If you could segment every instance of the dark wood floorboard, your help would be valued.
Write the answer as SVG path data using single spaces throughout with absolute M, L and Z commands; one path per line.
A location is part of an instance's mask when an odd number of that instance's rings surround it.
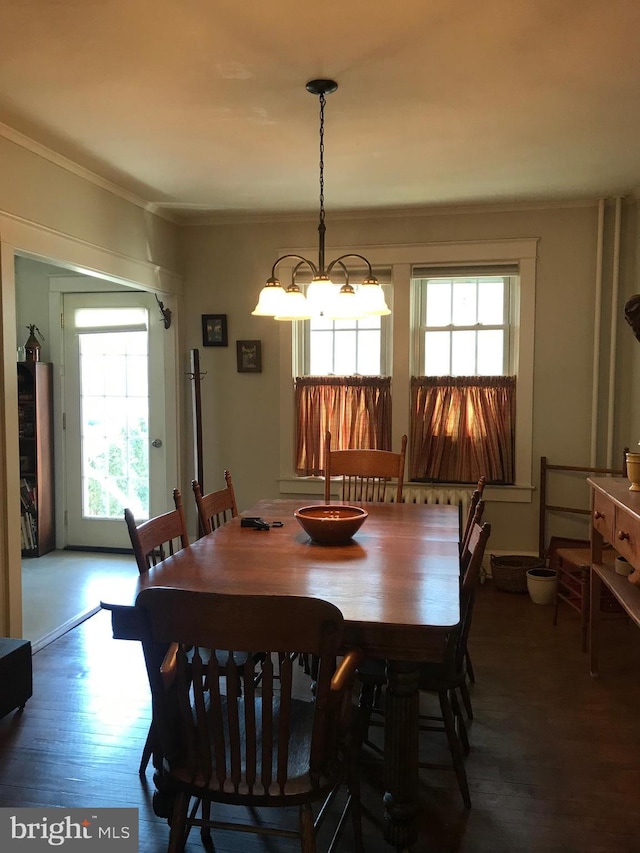
M 475 719 L 470 727 L 471 751 L 466 763 L 473 808 L 465 811 L 452 772 L 421 771 L 418 853 L 640 853 L 640 678 L 640 631 L 623 620 L 608 621 L 603 628 L 600 678 L 589 677 L 587 656 L 581 652 L 578 617 L 573 611 L 561 610 L 558 627 L 551 625 L 551 608 L 532 604 L 528 597 L 499 592 L 488 582 L 480 590 L 470 644 L 477 682 L 472 691 Z M 23 712 L 0 719 L 0 806 L 134 806 L 140 810 L 140 853 L 164 852 L 168 836 L 167 824 L 153 815 L 151 771 L 145 786 L 136 771 L 149 722 L 149 693 L 139 644 L 112 640 L 108 613 L 99 613 L 34 655 L 34 695 Z M 363 801 L 372 818 L 364 821 L 366 848 L 369 853 L 388 851 L 381 830 L 382 769 L 370 750 L 363 751 Z M 218 853 L 285 853 L 298 847 L 288 841 L 222 833 L 216 839 Z M 449 760 L 443 735 L 423 735 L 421 750 L 428 760 Z M 189 853 L 203 850 L 195 833 L 187 845 Z M 349 828 L 340 843 L 343 852 L 352 849 Z M 432 707 L 429 696 L 423 698 L 424 711 Z M 266 823 L 275 818 L 260 812 Z

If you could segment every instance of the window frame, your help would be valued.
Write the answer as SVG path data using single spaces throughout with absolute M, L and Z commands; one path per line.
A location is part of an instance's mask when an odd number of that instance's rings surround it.
M 293 358 L 292 370 L 293 376 L 322 375 L 309 373 L 311 359 L 310 350 L 311 337 L 310 320 L 292 321 L 292 336 Z M 380 352 L 381 372 L 374 374 L 352 374 L 356 375 L 387 376 L 392 375 L 392 343 L 393 290 L 392 284 L 383 283 L 385 298 L 392 314 L 381 317 L 380 336 Z
M 392 334 L 392 371 L 393 407 L 392 444 L 397 447 L 403 433 L 409 430 L 410 392 L 410 379 L 414 365 L 411 340 L 412 308 L 410 284 L 413 267 L 422 266 L 489 264 L 494 263 L 517 264 L 519 269 L 519 284 L 513 297 L 515 339 L 512 349 L 517 368 L 519 401 L 516 414 L 516 482 L 514 486 L 499 486 L 491 488 L 491 500 L 518 503 L 530 503 L 532 499 L 534 345 L 537 249 L 539 237 L 519 237 L 499 239 L 416 243 L 330 247 L 338 254 L 351 251 L 363 253 L 375 267 L 391 268 L 393 280 Z M 297 478 L 293 471 L 295 424 L 293 384 L 294 353 L 293 336 L 289 323 L 279 323 L 280 360 L 280 475 L 278 479 L 281 495 L 321 495 L 322 481 L 314 484 L 307 478 Z M 278 249 L 279 254 L 294 253 L 310 256 L 317 250 L 309 247 L 288 246 Z
M 426 315 L 426 307 L 428 282 L 439 279 L 447 280 L 446 274 L 440 270 L 432 276 L 412 275 L 411 283 L 415 322 L 413 330 L 414 339 L 413 366 L 412 375 L 436 375 L 425 373 L 425 333 L 431 331 L 474 331 L 495 329 L 504 331 L 504 344 L 502 374 L 473 373 L 468 375 L 508 375 L 515 372 L 514 345 L 515 341 L 514 324 L 516 320 L 513 309 L 515 292 L 518 286 L 518 275 L 511 272 L 501 275 L 493 271 L 484 275 L 479 268 L 475 267 L 470 275 L 465 276 L 460 267 L 456 267 L 449 279 L 473 278 L 477 280 L 484 277 L 501 278 L 505 281 L 503 323 L 487 325 L 480 324 L 468 325 L 452 323 L 446 326 L 429 326 L 422 322 Z M 442 375 L 456 376 L 450 372 Z

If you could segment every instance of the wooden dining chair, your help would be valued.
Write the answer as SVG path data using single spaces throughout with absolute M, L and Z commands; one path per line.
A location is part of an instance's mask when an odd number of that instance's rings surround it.
M 342 477 L 341 501 L 367 501 L 380 502 L 384 501 L 386 488 L 392 481 L 396 481 L 395 502 L 402 502 L 407 435 L 402 436 L 400 453 L 373 449 L 355 449 L 331 450 L 331 432 L 325 432 L 325 501 L 331 501 L 331 478 Z
M 140 574 L 144 573 L 181 549 L 189 545 L 189 540 L 181 494 L 177 488 L 172 491 L 175 509 L 136 525 L 133 513 L 127 508 L 124 513 L 133 550 Z M 158 750 L 158 738 L 152 721 L 147 736 L 139 768 L 140 776 L 145 773 L 149 761 L 153 756 L 153 765 L 157 768 L 161 759 L 161 754 Z M 234 680 L 237 680 L 237 667 L 245 665 L 246 659 L 244 657 L 233 661 Z M 226 651 L 216 650 L 215 656 L 222 661 L 227 655 Z
M 189 539 L 180 489 L 175 488 L 173 492 L 175 509 L 171 511 L 155 517 L 136 525 L 134 515 L 129 508 L 124 509 L 124 513 L 134 554 L 140 574 L 144 573 L 167 557 L 189 544 Z
M 481 523 L 484 515 L 485 502 L 481 499 L 476 502 L 471 522 L 465 534 L 465 540 L 461 543 L 460 564 L 461 583 L 463 581 L 473 556 L 472 539 L 472 534 Z M 465 683 L 460 691 L 469 719 L 473 718 L 473 714 L 470 696 Z M 471 683 L 475 683 L 475 675 L 469 650 L 465 649 L 465 657 L 466 675 Z
M 583 539 L 568 536 L 548 535 L 548 525 L 552 516 L 576 520 L 576 516 L 584 516 L 586 522 L 591 513 L 586 477 L 590 475 L 601 475 L 624 476 L 626 448 L 624 448 L 621 468 L 604 468 L 596 466 L 568 466 L 548 463 L 547 457 L 541 457 L 540 466 L 539 511 L 539 556 L 547 560 L 548 567 L 557 573 L 556 590 L 552 624 L 557 625 L 559 605 L 562 601 L 580 615 L 581 637 L 581 648 L 584 653 L 588 648 L 588 628 L 590 605 L 591 547 L 587 533 Z M 576 479 L 581 486 L 582 499 L 565 500 L 564 505 L 558 505 L 550 496 L 550 485 L 555 486 L 551 491 L 558 494 L 564 478 L 566 489 L 572 478 Z M 600 602 L 600 611 L 608 616 L 624 618 L 625 613 L 609 590 L 603 589 Z M 604 561 L 613 563 L 615 552 L 612 547 L 613 543 L 609 543 L 603 554 Z M 550 484 L 551 476 L 555 482 Z
M 419 669 L 418 689 L 422 692 L 432 692 L 438 694 L 441 716 L 420 714 L 420 731 L 445 732 L 453 765 L 444 765 L 427 762 L 419 762 L 421 769 L 454 769 L 465 807 L 472 805 L 463 757 L 469 752 L 469 742 L 466 726 L 456 691 L 466 688 L 465 656 L 481 568 L 487 542 L 491 532 L 491 524 L 474 525 L 469 538 L 469 547 L 472 554 L 467 571 L 461 584 L 460 601 L 460 622 L 449 634 L 440 660 L 421 663 Z M 361 726 L 366 742 L 376 750 L 381 751 L 367 736 L 369 726 L 383 724 L 376 717 L 384 716 L 380 703 L 374 704 L 377 692 L 386 685 L 385 661 L 367 659 L 358 670 L 358 679 L 362 685 L 360 700 Z
M 124 515 L 139 573 L 144 574 L 152 567 L 163 561 L 166 557 L 189 545 L 189 539 L 180 489 L 173 489 L 174 510 L 149 519 L 137 525 L 133 513 L 129 508 L 125 508 Z M 152 720 L 148 731 L 139 767 L 140 776 L 145 773 L 149 760 L 153 757 L 154 766 L 158 766 L 161 760 L 160 754 L 157 750 L 157 737 Z
M 234 489 L 230 472 L 225 469 L 224 474 L 226 487 L 217 491 L 202 495 L 200 483 L 196 480 L 192 480 L 192 488 L 194 493 L 198 515 L 200 535 L 205 535 L 217 529 L 231 518 L 238 515 Z
M 312 805 L 327 802 L 345 780 L 349 791 L 340 826 L 349 810 L 353 818 L 354 850 L 362 851 L 357 757 L 360 745 L 352 725 L 352 683 L 363 654 L 352 648 L 337 666 L 343 630 L 343 616 L 332 603 L 308 597 L 231 595 L 152 587 L 141 592 L 136 603 L 147 617 L 148 631 L 143 643 L 150 676 L 156 720 L 165 761 L 155 781 L 154 811 L 170 822 L 169 853 L 182 850 L 190 827 L 200 826 L 204 843 L 213 848 L 212 828 L 299 837 L 303 853 L 315 852 L 315 834 L 327 810 L 322 808 L 314 821 Z M 221 673 L 215 656 L 206 661 L 201 651 L 212 646 L 233 649 L 237 654 L 258 647 L 269 650 L 259 691 L 247 676 L 242 697 L 232 681 L 221 685 Z M 273 819 L 246 824 L 247 811 L 241 811 L 237 821 L 216 814 L 217 805 L 248 807 L 249 816 L 255 807 L 277 808 L 298 807 L 299 830 L 281 829 Z M 295 698 L 291 648 L 299 648 L 318 659 L 315 702 Z M 168 645 L 171 653 L 162 657 Z
M 469 505 L 465 522 L 464 530 L 462 532 L 460 540 L 460 549 L 461 559 L 465 550 L 465 546 L 473 524 L 476 520 L 476 510 L 478 505 L 482 503 L 484 509 L 484 501 L 482 501 L 482 491 L 479 489 L 475 489 L 472 494 Z

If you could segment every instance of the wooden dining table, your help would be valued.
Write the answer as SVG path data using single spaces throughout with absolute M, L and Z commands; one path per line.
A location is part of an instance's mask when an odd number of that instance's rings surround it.
M 347 545 L 321 545 L 310 540 L 293 515 L 301 505 L 300 500 L 262 500 L 241 514 L 283 524 L 265 531 L 243 527 L 239 516 L 168 558 L 145 574 L 132 578 L 131 586 L 121 585 L 100 603 L 111 612 L 114 638 L 140 639 L 142 630 L 136 604 L 137 594 L 144 589 L 157 586 L 235 594 L 311 596 L 328 600 L 341 610 L 345 619 L 343 648 L 360 647 L 368 657 L 387 660 L 384 755 L 385 768 L 384 831 L 387 842 L 399 851 L 410 847 L 417 838 L 419 701 L 418 684 L 418 663 L 441 651 L 449 631 L 459 623 L 459 511 L 457 506 L 414 504 L 358 504 L 368 511 L 368 519 Z

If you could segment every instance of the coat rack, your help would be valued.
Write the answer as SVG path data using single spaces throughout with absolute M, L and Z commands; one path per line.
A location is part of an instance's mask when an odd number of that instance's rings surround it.
M 200 373 L 199 349 L 192 349 L 190 352 L 190 371 L 187 375 L 193 381 L 192 392 L 192 417 L 194 433 L 194 455 L 195 478 L 200 485 L 203 493 L 205 492 L 203 480 L 203 454 L 202 431 L 201 396 L 201 379 L 206 373 Z

